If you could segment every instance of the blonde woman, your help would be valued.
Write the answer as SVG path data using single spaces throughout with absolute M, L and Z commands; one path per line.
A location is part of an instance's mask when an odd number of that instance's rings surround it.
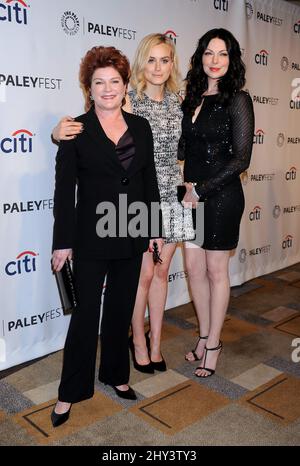
M 156 370 L 161 371 L 166 371 L 166 364 L 161 353 L 161 336 L 163 317 L 167 295 L 169 267 L 178 242 L 193 239 L 194 233 L 190 209 L 184 209 L 177 200 L 177 185 L 182 184 L 182 178 L 177 159 L 178 142 L 181 132 L 182 111 L 180 107 L 181 100 L 178 94 L 179 88 L 179 77 L 177 53 L 173 42 L 163 34 L 153 33 L 143 38 L 137 49 L 132 68 L 131 84 L 132 90 L 128 93 L 124 110 L 148 119 L 153 135 L 155 165 L 162 208 L 165 231 L 165 241 L 161 253 L 161 262 L 154 263 L 151 251 L 144 253 L 135 305 L 132 320 L 132 335 L 129 340 L 135 369 L 145 373 L 152 373 Z M 67 116 L 58 125 L 54 130 L 53 136 L 56 140 L 75 138 L 84 128 Z M 145 312 L 147 303 L 149 309 L 150 329 L 145 336 L 144 329 Z

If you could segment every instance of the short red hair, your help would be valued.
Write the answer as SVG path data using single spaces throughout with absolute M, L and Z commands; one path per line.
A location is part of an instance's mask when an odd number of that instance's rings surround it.
M 95 46 L 86 53 L 81 62 L 79 76 L 80 83 L 84 93 L 85 99 L 85 108 L 87 111 L 91 107 L 90 94 L 91 81 L 95 70 L 99 68 L 113 67 L 121 76 L 124 84 L 128 84 L 130 77 L 130 66 L 128 58 L 119 50 L 112 46 L 108 47 L 100 46 Z

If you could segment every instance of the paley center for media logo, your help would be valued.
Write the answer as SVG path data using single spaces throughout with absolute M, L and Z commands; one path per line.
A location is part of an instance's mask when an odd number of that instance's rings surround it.
M 79 30 L 80 26 L 80 22 L 78 17 L 74 12 L 70 11 L 65 11 L 67 12 L 64 12 L 61 18 L 61 24 L 62 28 L 66 34 L 71 35 L 76 35 Z
M 256 13 L 256 20 L 258 21 L 262 21 L 266 23 L 272 24 L 277 26 L 281 26 L 283 23 L 283 19 L 279 17 L 269 14 L 264 11 L 257 10 Z M 247 19 L 251 19 L 253 17 L 254 13 L 254 8 L 252 0 L 248 0 L 245 4 L 246 9 L 246 13 Z
M 88 33 L 117 38 L 128 40 L 135 40 L 137 31 L 129 28 L 121 27 L 113 25 L 108 25 L 96 23 L 85 19 L 80 20 L 77 14 L 70 10 L 64 12 L 60 20 L 61 26 L 63 30 L 67 35 L 74 36 L 80 31 L 80 27 L 82 22 L 82 33 L 84 34 Z
M 23 317 L 15 320 L 8 321 L 5 326 L 8 332 L 16 331 L 20 328 L 24 328 L 29 327 L 40 324 L 44 324 L 51 320 L 58 318 L 63 316 L 63 312 L 58 308 L 52 309 L 48 311 L 41 314 L 32 315 Z
M 300 71 L 300 64 L 298 63 L 294 60 L 290 60 L 288 57 L 284 56 L 281 59 L 280 64 L 282 71 L 286 71 L 290 69 L 292 71 Z
M 26 250 L 17 255 L 16 259 L 8 262 L 5 267 L 5 273 L 10 276 L 20 275 L 21 274 L 35 272 L 36 270 L 36 259 L 38 254 L 30 250 Z
M 288 136 L 286 137 L 284 133 L 282 133 L 282 132 L 278 134 L 276 142 L 277 142 L 277 146 L 281 148 L 282 147 L 286 144 L 294 144 L 292 145 L 300 144 L 300 137 L 294 136 Z
M 239 259 L 240 263 L 244 263 L 246 260 L 248 255 L 249 256 L 257 256 L 263 254 L 270 254 L 271 248 L 271 244 L 267 244 L 269 245 L 259 246 L 261 247 L 255 247 L 251 249 L 247 252 L 248 251 L 244 248 L 240 250 L 239 255 Z
M 253 5 L 252 2 L 248 1 L 245 4 L 246 13 L 247 19 L 251 19 L 253 15 L 254 11 Z
M 30 212 L 39 212 L 53 209 L 53 198 L 49 199 L 31 200 L 26 201 L 10 202 L 4 202 L 2 205 L 2 211 L 4 215 L 13 214 L 22 214 Z
M 12 132 L 11 136 L 6 137 L 2 138 L 0 136 L 0 154 L 11 155 L 19 154 L 22 155 L 28 155 L 32 153 L 33 147 L 33 137 L 36 135 L 27 129 L 20 129 Z
M 278 105 L 279 101 L 279 98 L 276 97 L 266 96 L 253 95 L 252 97 L 253 103 L 255 103 L 267 105 Z
M 282 207 L 282 209 L 279 205 L 275 205 L 273 209 L 273 217 L 276 219 L 280 217 L 281 211 L 283 215 L 294 214 L 299 214 L 300 212 L 300 204 L 293 204 L 295 205 L 290 205 Z
M 26 75 L 16 75 L 0 73 L 0 90 L 10 86 L 18 88 L 18 87 L 27 88 L 53 90 L 61 90 L 62 79 L 60 78 L 43 77 Z
M 247 174 L 242 173 L 241 180 L 244 186 L 245 185 L 247 184 L 249 180 L 252 182 L 258 182 L 273 181 L 275 177 L 275 173 L 251 173 L 250 176 Z
M 29 6 L 24 0 L 7 0 L 4 2 L 0 2 L 0 21 L 18 24 L 23 25 L 28 25 L 28 14 L 27 14 Z

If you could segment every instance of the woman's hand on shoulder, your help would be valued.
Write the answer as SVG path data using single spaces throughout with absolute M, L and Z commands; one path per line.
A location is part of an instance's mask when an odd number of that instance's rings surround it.
M 177 96 L 178 99 L 180 104 L 181 105 L 184 99 L 181 94 L 178 93 Z
M 83 131 L 83 124 L 80 122 L 75 121 L 71 116 L 64 116 L 59 122 L 55 128 L 53 129 L 52 134 L 53 138 L 57 141 L 74 139 L 79 134 Z
M 52 261 L 52 268 L 53 272 L 57 272 L 61 270 L 67 258 L 70 260 L 72 259 L 72 249 L 59 249 L 53 251 L 52 256 L 51 263 Z

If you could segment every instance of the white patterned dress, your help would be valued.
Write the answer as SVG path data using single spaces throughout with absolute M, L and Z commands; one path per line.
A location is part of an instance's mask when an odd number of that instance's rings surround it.
M 177 199 L 177 186 L 183 184 L 183 178 L 177 160 L 178 143 L 181 133 L 181 127 L 182 113 L 177 95 L 168 91 L 165 92 L 164 99 L 160 102 L 150 99 L 144 92 L 141 99 L 138 97 L 136 91 L 130 91 L 129 96 L 133 113 L 146 118 L 149 122 L 152 130 L 154 143 L 154 155 L 155 165 L 160 195 L 163 220 L 165 232 L 165 243 L 174 243 L 194 239 L 194 232 L 192 220 L 191 209 L 184 209 Z

